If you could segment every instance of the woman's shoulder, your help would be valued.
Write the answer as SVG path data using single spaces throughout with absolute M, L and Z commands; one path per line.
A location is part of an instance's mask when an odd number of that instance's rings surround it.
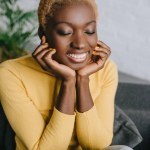
M 9 68 L 14 65 L 16 65 L 21 62 L 24 61 L 28 60 L 30 57 L 30 55 L 26 55 L 18 58 L 10 59 L 9 59 L 1 63 L 0 66 L 2 68 Z
M 91 79 L 100 80 L 97 82 L 103 82 L 107 80 L 110 80 L 115 78 L 116 80 L 118 77 L 118 71 L 116 63 L 112 60 L 110 59 L 108 59 L 105 64 L 104 67 L 97 72 L 90 76 L 92 77 L 90 77 Z
M 10 59 L 5 61 L 0 64 L 0 80 L 5 80 L 9 78 L 10 80 L 13 77 L 17 77 L 19 79 L 21 78 L 21 74 L 24 74 L 27 65 L 24 65 L 20 63 L 25 62 L 27 64 L 29 64 L 30 55 L 25 55 L 27 56 L 18 57 L 20 58 Z
M 102 69 L 98 71 L 98 74 L 104 75 L 109 74 L 116 73 L 117 71 L 117 67 L 116 63 L 112 60 L 111 59 L 107 59 L 107 60 Z
M 118 69 L 116 64 L 113 60 L 109 59 L 108 59 L 105 64 L 103 70 L 102 68 L 103 72 L 102 70 L 103 74 L 102 72 L 103 76 L 103 80 L 106 81 L 116 80 L 117 82 L 118 78 Z
M 55 77 L 53 76 L 55 75 L 50 72 L 43 70 L 41 66 L 38 63 L 32 56 L 31 54 L 27 55 L 17 58 L 13 59 L 12 59 L 5 61 L 0 64 L 0 72 L 1 76 L 3 76 L 4 77 L 7 72 L 12 72 L 10 73 L 18 77 L 22 76 L 31 75 L 39 75 L 40 73 L 40 76 L 46 74 Z
M 27 55 L 17 58 L 8 60 L 7 60 L 1 63 L 0 65 L 0 69 L 15 70 L 13 71 L 18 70 L 22 70 L 24 68 L 30 68 L 38 70 L 42 70 L 38 63 L 35 61 L 31 54 Z
M 116 70 L 117 69 L 117 65 L 112 59 L 108 59 L 105 64 L 103 69 L 105 70 L 103 71 L 113 70 L 111 69 Z
M 113 60 L 109 59 L 108 59 L 105 64 L 103 68 L 96 73 L 95 75 L 99 77 L 97 78 L 102 82 L 108 81 L 111 80 L 115 80 L 113 79 L 117 80 L 118 78 L 118 69 L 116 64 Z

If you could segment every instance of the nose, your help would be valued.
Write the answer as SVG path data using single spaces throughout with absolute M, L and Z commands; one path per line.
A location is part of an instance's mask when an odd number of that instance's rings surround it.
M 74 35 L 74 37 L 71 43 L 71 47 L 77 50 L 80 50 L 85 48 L 86 44 L 84 35 L 78 34 L 76 35 Z

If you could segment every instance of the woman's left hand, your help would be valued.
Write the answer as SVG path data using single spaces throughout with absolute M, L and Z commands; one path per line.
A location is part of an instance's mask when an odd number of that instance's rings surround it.
M 106 61 L 110 55 L 111 53 L 110 49 L 106 44 L 101 41 L 98 41 L 97 45 L 95 49 L 94 51 L 93 49 L 93 52 L 91 60 L 86 66 L 81 69 L 77 71 L 77 75 L 83 77 L 85 77 L 83 76 L 87 77 L 92 74 L 103 68 Z

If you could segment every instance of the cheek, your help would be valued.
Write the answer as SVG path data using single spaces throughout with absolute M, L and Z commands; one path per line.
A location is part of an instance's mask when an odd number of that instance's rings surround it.
M 67 52 L 69 42 L 68 41 L 66 38 L 60 36 L 54 35 L 53 38 L 53 46 L 56 50 L 56 55 L 55 53 L 54 59 L 60 63 L 64 63 L 64 57 L 65 59 L 64 55 L 66 55 L 66 50 Z
M 97 33 L 95 36 L 91 37 L 88 39 L 90 47 L 93 49 L 96 47 L 98 39 L 97 37 Z
M 66 50 L 69 44 L 69 40 L 66 38 L 60 36 L 54 35 L 53 38 L 53 45 L 55 49 L 56 47 L 56 51 L 58 49 L 64 50 L 62 51 L 66 51 Z
M 59 49 L 63 47 L 64 47 L 64 46 L 66 42 L 67 41 L 63 40 L 65 39 L 59 36 L 54 32 L 49 32 L 51 31 L 47 32 L 46 36 L 47 38 L 47 42 L 49 43 L 49 47 L 58 49 L 59 47 Z

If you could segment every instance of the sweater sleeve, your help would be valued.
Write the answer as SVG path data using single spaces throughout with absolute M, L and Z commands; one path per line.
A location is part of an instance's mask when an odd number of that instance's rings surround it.
M 15 73 L 5 67 L 0 67 L 0 97 L 3 108 L 8 120 L 16 134 L 17 138 L 18 137 L 28 150 L 36 150 L 40 149 L 49 150 L 66 150 L 69 145 L 74 127 L 75 115 L 69 115 L 59 112 L 55 107 L 52 116 L 48 124 L 46 124 L 42 116 L 32 101 L 33 100 L 28 97 L 25 87 L 24 87 L 22 82 Z
M 113 134 L 114 111 L 114 103 L 115 95 L 118 83 L 118 77 L 117 68 L 115 64 L 110 64 L 104 72 L 103 82 L 101 91 L 94 101 L 94 105 L 91 109 L 86 112 L 82 113 L 77 112 L 76 115 L 76 127 L 78 140 L 83 149 L 92 149 L 90 150 L 99 149 L 103 149 L 110 145 L 112 140 Z M 97 88 L 97 86 L 95 90 L 99 90 Z

